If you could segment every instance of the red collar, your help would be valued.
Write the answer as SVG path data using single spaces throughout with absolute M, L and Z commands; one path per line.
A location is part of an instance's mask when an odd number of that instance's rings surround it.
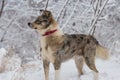
M 53 30 L 45 32 L 46 33 L 42 35 L 45 36 L 46 36 L 51 34 L 57 31 L 57 29 Z

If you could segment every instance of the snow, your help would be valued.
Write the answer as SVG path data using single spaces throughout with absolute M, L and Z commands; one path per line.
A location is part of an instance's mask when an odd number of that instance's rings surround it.
M 40 59 L 36 59 L 28 62 L 21 66 L 21 59 L 17 56 L 14 55 L 8 58 L 7 59 L 7 63 L 8 61 L 7 65 L 6 63 L 4 63 L 5 65 L 5 69 L 4 71 L 0 73 L 0 80 L 44 80 L 44 75 L 42 61 Z M 111 56 L 110 59 L 106 60 L 96 59 L 96 66 L 99 72 L 99 80 L 118 80 L 120 79 L 119 75 L 120 77 L 120 56 Z M 76 76 L 78 75 L 76 67 L 73 59 L 70 60 L 62 64 L 61 69 L 60 76 L 60 80 L 93 80 L 93 75 L 91 70 L 85 65 L 84 66 L 83 70 L 84 74 L 80 77 Z M 2 59 L 5 58 L 6 58 L 7 52 L 8 51 L 3 48 L 1 48 L 0 51 L 0 61 L 4 60 Z M 54 80 L 54 69 L 52 64 L 50 64 L 50 77 L 49 75 L 50 80 Z M 1 64 L 0 67 L 2 66 Z
M 0 51 L 0 60 L 5 56 L 7 52 L 6 51 L 4 48 L 1 48 Z

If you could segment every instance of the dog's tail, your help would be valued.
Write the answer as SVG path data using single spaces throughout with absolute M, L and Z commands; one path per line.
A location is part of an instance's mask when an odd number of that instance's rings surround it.
M 96 48 L 96 56 L 101 58 L 105 60 L 109 58 L 109 53 L 108 49 L 98 44 Z

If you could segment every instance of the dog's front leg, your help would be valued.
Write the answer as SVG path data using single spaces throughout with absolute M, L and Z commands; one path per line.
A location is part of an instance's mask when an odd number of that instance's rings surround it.
M 49 80 L 49 66 L 50 62 L 46 60 L 43 60 L 43 64 L 45 77 L 45 80 Z
M 56 60 L 53 65 L 54 65 L 55 73 L 55 80 L 60 80 L 59 75 L 60 77 L 59 73 L 60 75 L 60 70 L 61 62 L 60 62 Z

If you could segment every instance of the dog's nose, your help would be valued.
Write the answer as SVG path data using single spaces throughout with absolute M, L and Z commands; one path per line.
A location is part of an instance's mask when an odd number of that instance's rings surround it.
M 29 21 L 28 26 L 31 26 L 31 23 Z
M 31 29 L 32 27 L 32 23 L 29 22 L 28 25 Z

